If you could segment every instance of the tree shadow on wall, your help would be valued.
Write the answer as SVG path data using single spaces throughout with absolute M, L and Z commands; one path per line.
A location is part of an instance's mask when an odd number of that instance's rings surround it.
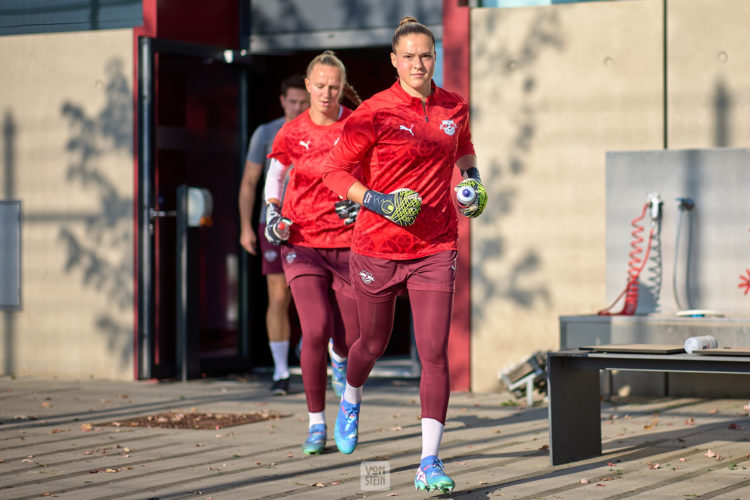
M 106 80 L 96 87 L 105 93 L 106 103 L 97 115 L 89 116 L 83 106 L 67 100 L 61 105 L 61 114 L 68 120 L 70 135 L 66 148 L 70 156 L 65 178 L 66 182 L 80 185 L 89 196 L 98 200 L 99 209 L 83 217 L 84 232 L 74 229 L 71 224 L 63 225 L 58 236 L 65 248 L 66 255 L 65 270 L 67 274 L 80 273 L 84 287 L 92 288 L 106 295 L 112 307 L 120 311 L 130 310 L 133 305 L 133 269 L 132 244 L 133 200 L 120 194 L 108 168 L 103 165 L 108 158 L 117 155 L 132 155 L 132 94 L 129 82 L 123 71 L 123 62 L 115 57 L 105 65 Z M 103 311 L 96 318 L 96 328 L 107 340 L 108 347 L 114 352 L 119 352 L 121 364 L 129 363 L 132 339 L 132 325 L 120 323 L 111 312 Z
M 471 113 L 475 119 L 482 119 L 483 105 L 487 100 L 504 103 L 503 112 L 514 128 L 509 137 L 497 137 L 497 144 L 502 144 L 497 155 L 484 166 L 483 179 L 492 195 L 484 214 L 479 221 L 480 231 L 475 231 L 474 246 L 479 258 L 475 260 L 472 280 L 478 304 L 499 297 L 512 301 L 516 306 L 531 310 L 538 302 L 552 307 L 551 292 L 545 282 L 549 277 L 544 275 L 544 263 L 538 251 L 527 247 L 510 266 L 510 270 L 498 279 L 496 272 L 489 272 L 500 264 L 507 269 L 507 238 L 492 228 L 502 228 L 504 220 L 514 213 L 519 214 L 518 190 L 513 184 L 529 170 L 529 155 L 536 146 L 537 118 L 537 78 L 534 73 L 534 65 L 545 52 L 562 50 L 565 44 L 558 16 L 554 11 L 541 10 L 531 22 L 520 44 L 512 48 L 504 44 L 477 44 L 472 55 L 472 66 L 490 75 L 494 82 L 489 94 L 472 106 Z M 483 28 L 487 33 L 502 32 L 502 21 L 491 15 Z M 489 237 L 482 237 L 481 225 L 492 226 L 488 232 Z M 517 100 L 502 99 L 510 91 L 521 98 Z M 492 314 L 480 308 L 475 308 L 477 314 Z

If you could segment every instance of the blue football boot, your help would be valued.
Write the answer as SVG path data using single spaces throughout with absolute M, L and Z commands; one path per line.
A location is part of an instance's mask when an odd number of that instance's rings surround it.
M 303 453 L 308 455 L 319 454 L 324 450 L 327 437 L 327 432 L 325 424 L 315 424 L 310 427 L 308 436 L 302 447 Z
M 331 338 L 329 342 L 328 348 L 331 361 L 332 370 L 331 385 L 337 397 L 341 397 L 345 389 L 347 365 L 347 361 L 346 359 L 340 363 L 334 360 L 334 358 L 331 354 L 333 351 L 333 342 Z
M 335 441 L 339 451 L 345 454 L 350 454 L 355 450 L 358 439 L 358 426 L 360 407 L 360 403 L 352 404 L 342 399 L 336 421 L 334 432 Z
M 417 490 L 441 490 L 442 493 L 451 492 L 455 486 L 455 482 L 445 473 L 442 462 L 436 455 L 431 455 L 421 459 L 414 483 Z

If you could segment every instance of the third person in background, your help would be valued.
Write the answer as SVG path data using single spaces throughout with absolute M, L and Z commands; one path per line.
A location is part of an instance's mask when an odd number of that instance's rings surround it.
M 259 250 L 262 261 L 262 274 L 266 277 L 268 302 L 266 313 L 266 327 L 270 349 L 274 364 L 273 383 L 271 387 L 272 394 L 285 395 L 289 392 L 290 375 L 288 367 L 288 356 L 291 332 L 289 314 L 291 297 L 289 289 L 284 278 L 280 254 L 280 246 L 272 244 L 262 237 L 259 242 L 253 227 L 253 219 L 257 187 L 261 178 L 265 178 L 270 162 L 267 156 L 270 152 L 275 136 L 284 124 L 290 121 L 309 108 L 309 96 L 305 86 L 304 75 L 296 74 L 285 79 L 281 85 L 280 103 L 285 115 L 259 126 L 251 137 L 239 193 L 239 207 L 241 227 L 240 244 L 250 255 L 257 255 Z M 260 203 L 258 235 L 264 234 L 266 216 L 264 203 Z

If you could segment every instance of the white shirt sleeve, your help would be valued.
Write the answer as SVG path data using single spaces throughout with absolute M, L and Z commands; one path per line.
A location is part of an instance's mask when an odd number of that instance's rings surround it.
M 264 196 L 264 200 L 275 198 L 281 201 L 284 191 L 284 180 L 291 165 L 285 165 L 274 158 L 270 162 L 265 183 Z

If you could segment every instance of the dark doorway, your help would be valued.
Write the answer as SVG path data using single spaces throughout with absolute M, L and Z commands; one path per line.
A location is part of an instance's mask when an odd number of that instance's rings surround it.
M 270 370 L 273 366 L 265 330 L 266 288 L 259 258 L 245 253 L 239 245 L 238 191 L 249 136 L 257 126 L 280 116 L 279 91 L 281 80 L 295 72 L 304 74 L 308 63 L 320 50 L 254 56 L 230 64 L 222 50 L 205 46 L 150 39 L 141 43 L 139 67 L 151 74 L 140 75 L 139 108 L 139 343 L 139 378 L 173 378 L 176 372 L 176 223 L 177 187 L 183 184 L 208 189 L 214 197 L 213 226 L 200 228 L 200 257 L 195 272 L 199 273 L 199 351 L 201 375 L 216 375 Z M 335 50 L 347 68 L 349 80 L 363 100 L 393 84 L 396 74 L 389 61 L 390 46 Z M 397 302 L 393 334 L 385 357 L 407 361 L 388 373 L 397 376 L 415 375 L 414 354 L 408 298 L 404 294 Z M 300 338 L 299 323 L 292 309 L 292 334 L 291 365 L 297 362 L 293 347 Z M 263 184 L 259 186 L 255 202 L 260 203 Z
M 250 97 L 248 101 L 249 128 L 250 134 L 259 125 L 282 115 L 278 98 L 281 80 L 294 73 L 306 74 L 307 64 L 323 50 L 299 50 L 280 54 L 253 54 L 248 83 Z M 364 48 L 333 50 L 346 66 L 348 80 L 363 100 L 393 84 L 396 79 L 396 73 L 390 62 L 390 45 Z M 393 366 L 397 368 L 380 371 L 386 374 L 413 375 L 413 366 L 409 363 L 416 357 L 411 348 L 411 322 L 408 298 L 406 295 L 398 297 L 393 333 L 385 355 L 388 359 L 382 365 Z M 250 339 L 253 365 L 256 369 L 272 366 L 267 340 L 261 331 L 253 330 L 257 333 Z M 250 308 L 257 319 L 264 312 L 265 300 L 258 302 L 251 297 Z M 293 321 L 292 346 L 299 337 L 298 321 Z M 256 202 L 261 203 L 263 187 L 259 185 Z M 352 103 L 344 101 L 344 106 L 353 107 Z M 392 362 L 402 358 L 406 363 Z M 290 362 L 298 361 L 290 354 Z M 250 280 L 254 282 L 257 277 L 251 275 Z

